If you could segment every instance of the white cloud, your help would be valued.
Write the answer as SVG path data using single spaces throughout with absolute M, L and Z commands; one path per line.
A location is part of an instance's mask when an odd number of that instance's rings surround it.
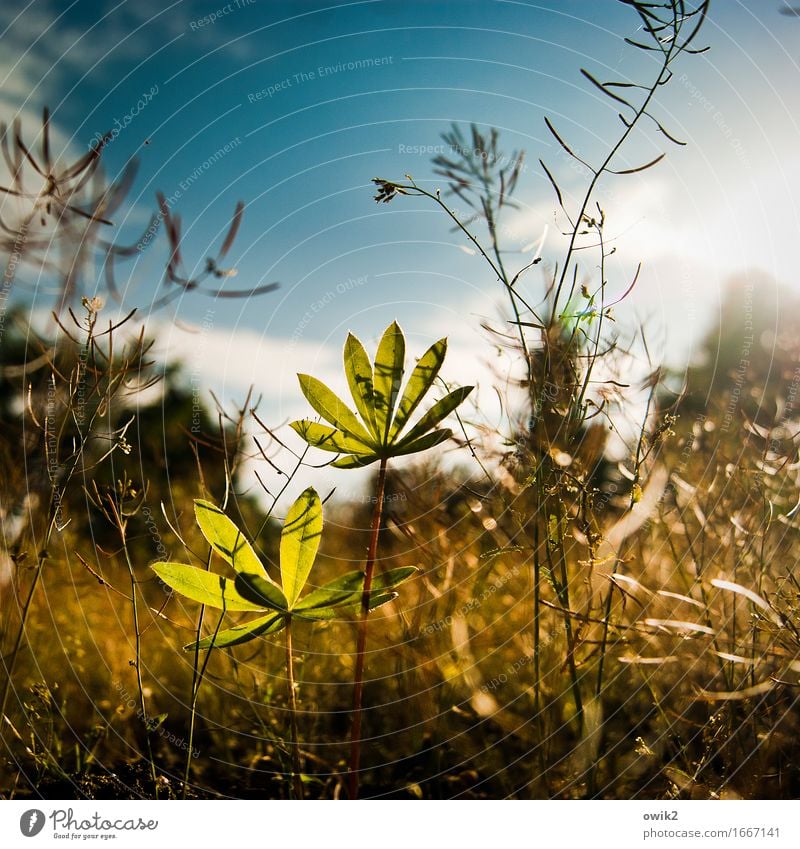
M 216 326 L 211 318 L 189 330 L 161 319 L 151 319 L 147 331 L 158 341 L 153 353 L 164 360 L 183 363 L 183 383 L 198 387 L 205 403 L 212 403 L 211 391 L 228 411 L 240 406 L 252 385 L 254 399 L 260 398 L 259 416 L 292 450 L 301 451 L 304 443 L 285 425 L 294 419 L 315 416 L 301 392 L 297 379 L 297 372 L 312 374 L 327 384 L 344 399 L 350 397 L 342 364 L 342 346 L 311 341 L 273 338 L 252 330 Z M 449 340 L 448 354 L 442 374 L 443 378 L 458 385 L 479 384 L 474 395 L 464 406 L 463 413 L 468 420 L 477 417 L 489 426 L 497 423 L 501 411 L 492 385 L 497 377 L 485 361 L 492 350 L 477 327 L 479 323 L 471 310 L 462 312 L 460 321 L 449 322 L 444 333 L 441 323 L 429 327 L 424 318 L 407 336 L 407 364 L 410 369 L 412 361 L 440 336 L 447 335 Z M 328 468 L 305 468 L 297 476 L 281 502 L 282 508 L 305 486 L 312 484 L 325 493 L 336 486 L 340 498 L 358 498 L 374 470 L 345 471 Z M 257 492 L 256 469 L 273 492 L 285 481 L 262 461 L 251 463 L 244 474 L 248 484 Z M 295 465 L 291 453 L 273 446 L 275 453 L 270 458 L 286 472 Z M 332 457 L 312 449 L 307 458 L 309 464 L 321 464 Z M 364 339 L 368 352 L 373 354 L 374 344 Z M 507 370 L 508 364 L 504 362 L 500 370 Z M 254 423 L 250 434 L 258 430 Z

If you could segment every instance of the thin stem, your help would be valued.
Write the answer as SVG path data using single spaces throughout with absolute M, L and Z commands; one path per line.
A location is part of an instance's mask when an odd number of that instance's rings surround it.
M 44 562 L 44 556 L 39 556 L 32 583 L 21 612 L 20 623 L 12 650 L 9 656 L 9 662 L 5 666 L 5 680 L 3 686 L 2 697 L 0 701 L 0 721 L 5 715 L 10 688 L 15 671 L 17 659 L 19 654 L 34 596 L 42 574 Z M 56 520 L 52 519 L 51 527 Z
M 148 715 L 141 669 L 141 634 L 139 623 L 137 593 L 138 591 L 134 568 L 130 558 L 127 540 L 125 521 L 117 513 L 117 518 L 119 522 L 118 528 L 120 533 L 125 560 L 129 572 L 131 588 L 132 614 L 135 638 L 135 654 L 134 665 L 136 672 L 141 717 L 144 725 L 148 760 L 150 765 L 150 771 L 154 789 L 155 797 L 159 798 L 159 787 L 150 738 L 151 732 L 150 720 Z M 112 508 L 116 514 L 115 507 L 112 503 Z
M 286 658 L 288 687 L 289 691 L 290 726 L 291 761 L 292 765 L 292 786 L 294 799 L 302 799 L 304 795 L 301 774 L 301 767 L 297 720 L 297 705 L 296 688 L 294 674 L 292 633 L 292 624 L 291 617 L 287 615 L 285 628 L 286 640 Z
M 34 595 L 42 573 L 44 559 L 41 554 L 37 559 L 37 566 L 29 592 L 21 611 L 20 624 L 10 656 L 8 664 L 4 664 L 6 672 L 0 704 L 0 722 L 5 715 L 10 688 L 23 638 Z M 36 212 L 31 212 L 20 225 L 14 245 L 4 270 L 2 285 L 0 292 L 6 301 L 15 279 L 28 238 L 28 232 Z M 39 548 L 46 552 L 58 514 L 57 510 L 53 510 L 46 534 L 44 544 Z
M 569 577 L 564 546 L 563 537 L 559 529 L 558 549 L 561 574 L 559 592 L 561 602 L 565 610 L 564 617 L 565 632 L 568 652 L 567 658 L 570 677 L 571 690 L 576 712 L 576 719 L 579 729 L 582 729 L 583 717 L 583 709 L 579 678 L 577 670 L 576 657 L 577 646 L 572 626 L 570 612 Z
M 186 800 L 191 767 L 196 717 L 196 706 L 198 698 L 200 681 L 199 658 L 199 649 L 196 644 L 193 661 L 191 692 L 190 719 L 189 723 L 188 746 L 181 797 Z M 196 635 L 196 643 L 199 642 L 205 608 L 201 606 Z
M 349 795 L 352 800 L 358 798 L 361 745 L 363 685 L 368 616 L 370 607 L 370 598 L 384 496 L 387 462 L 385 458 L 381 459 L 376 490 L 376 497 L 371 526 L 371 533 L 365 570 L 364 586 L 362 596 L 361 613 L 358 628 L 354 682 L 353 722 L 352 726 L 350 761 L 348 781 Z
M 467 237 L 490 267 L 507 292 L 519 334 L 528 373 L 530 379 L 530 357 L 526 338 L 524 334 L 522 320 L 517 303 L 518 299 L 523 302 L 514 289 L 509 279 L 502 260 L 497 238 L 496 225 L 493 217 L 487 218 L 492 244 L 492 248 L 496 260 L 493 260 L 478 240 L 467 228 L 458 217 L 441 198 L 438 192 L 434 194 L 418 186 L 410 177 L 410 186 L 399 186 L 406 191 L 410 189 L 435 202 L 451 219 L 462 233 Z
M 617 573 L 622 557 L 619 555 L 614 557 L 614 563 L 612 568 L 610 586 L 605 600 L 600 648 L 594 698 L 599 703 L 602 698 L 606 656 L 607 654 L 613 602 L 614 585 L 613 578 Z M 597 753 L 590 769 L 587 794 L 590 799 L 597 793 L 597 772 L 599 764 L 604 755 L 603 741 L 601 740 Z
M 77 462 L 77 458 L 72 467 L 68 472 L 65 481 L 60 490 L 56 481 L 53 482 L 50 505 L 50 517 L 44 539 L 41 545 L 34 577 L 21 613 L 19 626 L 8 664 L 4 664 L 6 673 L 0 704 L 0 721 L 5 714 L 11 684 L 14 674 L 18 657 L 25 632 L 35 593 L 39 583 L 53 532 L 58 526 L 61 513 L 61 504 L 63 493 L 66 489 L 66 483 L 71 476 Z M 47 455 L 47 444 L 45 438 L 45 450 Z M 76 456 L 80 457 L 80 450 Z
M 625 123 L 625 129 L 611 149 L 598 169 L 594 173 L 585 193 L 575 220 L 575 224 L 572 230 L 561 273 L 556 289 L 553 303 L 552 320 L 556 321 L 558 314 L 558 305 L 563 286 L 567 276 L 575 249 L 576 242 L 581 229 L 585 214 L 601 176 L 607 172 L 613 159 L 624 145 L 641 118 L 645 115 L 652 99 L 664 79 L 673 56 L 676 41 L 673 41 L 669 49 L 665 52 L 662 66 L 655 80 L 647 91 L 643 102 L 635 112 L 631 120 Z
M 540 475 L 537 471 L 536 480 L 536 500 L 533 521 L 533 579 L 534 585 L 533 602 L 534 606 L 533 615 L 533 642 L 534 708 L 535 722 L 538 732 L 537 750 L 538 748 L 541 780 L 546 783 L 546 769 L 544 721 L 541 687 L 541 566 L 540 536 L 539 528 L 542 500 L 542 484 Z
M 485 196 L 488 201 L 485 205 L 487 224 L 491 240 L 497 268 L 500 274 L 500 279 L 508 294 L 526 363 L 529 380 L 531 379 L 531 364 L 529 351 L 523 328 L 521 314 L 518 307 L 516 293 L 506 271 L 502 258 L 497 232 L 496 219 L 492 209 L 490 187 L 485 183 Z
M 546 551 L 547 567 L 557 598 L 564 614 L 564 626 L 567 645 L 567 665 L 569 670 L 571 691 L 575 708 L 577 725 L 581 728 L 583 719 L 583 708 L 576 662 L 576 642 L 572 626 L 569 587 L 569 575 L 566 560 L 562 527 L 559 519 L 555 542 L 552 538 L 552 532 L 548 526 L 547 534 Z M 551 549 L 555 543 L 557 550 L 560 576 L 556 574 L 556 570 Z M 549 527 L 550 516 L 550 506 L 546 504 L 545 518 Z M 554 509 L 561 510 L 561 503 L 557 502 Z
M 197 704 L 199 697 L 199 693 L 214 647 L 213 642 L 219 632 L 225 613 L 224 607 L 218 618 L 213 637 L 212 644 L 208 650 L 201 666 L 199 662 L 199 645 L 205 610 L 204 604 L 200 611 L 196 633 L 196 639 L 193 663 L 193 673 L 191 691 L 190 722 L 189 726 L 188 747 L 181 798 L 186 800 L 193 752 L 193 747 L 196 722 Z M 207 566 L 207 572 L 210 567 L 211 551 L 209 550 Z
M 589 358 L 588 363 L 575 407 L 578 416 L 581 424 L 585 419 L 585 399 L 591 380 L 593 370 L 599 359 L 599 347 L 602 335 L 605 306 L 606 274 L 605 261 L 607 257 L 603 234 L 602 215 L 601 222 L 597 224 L 600 252 L 600 308 L 598 314 L 598 321 L 593 342 L 594 348 Z M 575 327 L 570 342 L 570 350 L 581 320 L 577 319 L 575 323 Z M 588 340 L 591 346 L 593 340 Z

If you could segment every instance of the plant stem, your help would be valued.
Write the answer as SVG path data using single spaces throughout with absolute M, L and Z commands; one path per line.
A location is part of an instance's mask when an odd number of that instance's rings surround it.
M 489 266 L 507 292 L 514 317 L 526 363 L 529 381 L 531 377 L 531 363 L 527 341 L 525 337 L 519 305 L 520 302 L 533 313 L 533 310 L 514 288 L 514 280 L 510 281 L 504 266 L 497 236 L 496 222 L 494 216 L 490 214 L 487 218 L 495 261 L 487 251 L 459 218 L 440 197 L 439 193 L 432 193 L 419 186 L 411 179 L 410 185 L 397 184 L 406 191 L 410 190 L 433 201 L 447 214 L 461 232 L 466 236 Z M 491 193 L 487 191 L 486 198 L 491 202 Z
M 127 544 L 127 532 L 125 520 L 118 514 L 112 502 L 112 508 L 116 514 L 125 560 L 129 573 L 131 589 L 132 614 L 135 638 L 135 657 L 134 664 L 136 672 L 141 717 L 144 725 L 147 754 L 150 766 L 151 779 L 153 783 L 155 798 L 159 799 L 159 790 L 158 779 L 151 746 L 151 726 L 148 714 L 141 670 L 141 633 L 139 625 L 139 620 L 137 594 L 138 590 L 134 569 Z
M 576 722 L 580 733 L 583 726 L 583 709 L 579 678 L 577 670 L 576 657 L 577 646 L 572 626 L 571 616 L 569 612 L 571 606 L 569 591 L 569 577 L 563 540 L 559 531 L 558 551 L 561 574 L 559 590 L 560 600 L 565 611 L 564 616 L 565 633 L 567 642 L 567 659 L 570 676 L 571 688 L 576 714 Z
M 599 703 L 603 697 L 603 687 L 610 626 L 613 607 L 614 584 L 612 579 L 605 601 L 602 622 L 602 633 L 600 644 L 594 699 Z M 602 739 L 589 772 L 587 787 L 587 798 L 594 798 L 597 791 L 597 777 L 599 765 L 605 753 Z M 614 557 L 614 562 L 611 573 L 611 577 L 617 574 L 622 559 L 621 554 Z
M 5 666 L 5 678 L 3 686 L 2 698 L 0 698 L 0 722 L 5 715 L 11 683 L 15 672 L 17 660 L 25 633 L 29 614 L 35 593 L 40 580 L 44 564 L 44 557 L 39 556 L 33 579 L 26 599 L 21 611 L 20 622 L 13 647 L 10 653 L 8 662 Z
M 196 724 L 197 704 L 199 697 L 199 693 L 213 650 L 213 642 L 206 654 L 201 666 L 199 662 L 199 649 L 197 645 L 200 641 L 205 610 L 205 606 L 201 606 L 196 633 L 196 642 L 193 663 L 193 673 L 191 689 L 191 703 L 187 758 L 185 768 L 181 798 L 186 800 L 188 789 L 191 765 L 194 748 L 194 737 Z M 214 641 L 219 632 L 225 613 L 224 608 L 218 619 L 214 632 Z M 209 552 L 207 568 L 210 567 L 211 552 Z
M 539 761 L 540 779 L 547 787 L 547 770 L 545 748 L 546 737 L 544 723 L 544 710 L 542 697 L 541 676 L 541 584 L 542 570 L 539 526 L 543 499 L 541 475 L 537 469 L 535 487 L 536 499 L 533 520 L 533 606 L 533 645 L 534 707 L 535 727 L 538 733 L 537 746 Z
M 8 664 L 4 663 L 6 673 L 0 703 L 0 722 L 4 716 L 12 681 L 25 632 L 35 593 L 40 581 L 54 530 L 58 527 L 61 497 L 66 488 L 65 483 L 60 493 L 57 486 L 54 482 L 51 496 L 49 521 L 37 560 L 36 570 L 27 596 L 20 615 L 20 622 L 13 647 L 10 654 Z
M 286 653 L 287 675 L 289 694 L 291 759 L 292 767 L 292 786 L 294 799 L 302 799 L 304 795 L 301 774 L 301 768 L 297 721 L 297 703 L 293 659 L 292 624 L 291 617 L 287 617 L 285 630 L 286 638 Z
M 570 610 L 569 576 L 564 545 L 563 533 L 559 519 L 555 542 L 560 576 L 557 576 L 551 547 L 553 542 L 549 527 L 547 536 L 546 555 L 549 573 L 553 584 L 553 588 L 564 612 L 564 626 L 567 645 L 567 656 L 566 661 L 570 677 L 570 686 L 575 709 L 575 718 L 579 733 L 583 723 L 583 710 L 579 679 L 576 662 L 576 651 L 577 647 L 572 626 Z M 549 506 L 545 515 L 550 519 Z M 561 505 L 556 503 L 556 509 L 561 509 Z
M 188 739 L 188 746 L 181 797 L 184 801 L 187 796 L 191 765 L 196 719 L 196 709 L 200 684 L 199 677 L 200 673 L 199 666 L 199 649 L 195 647 L 192 672 L 190 717 Z M 201 605 L 198 627 L 196 633 L 196 643 L 200 640 L 200 634 L 205 607 Z
M 371 587 L 376 556 L 384 496 L 387 463 L 387 459 L 381 459 L 376 490 L 376 497 L 371 526 L 371 533 L 365 570 L 364 588 L 362 594 L 361 615 L 358 625 L 354 686 L 353 720 L 351 736 L 351 747 L 348 786 L 350 799 L 358 799 L 360 756 L 361 750 L 362 706 L 364 666 Z
M 20 615 L 20 624 L 7 665 L 4 661 L 5 673 L 2 695 L 0 699 L 0 723 L 4 717 L 11 685 L 16 666 L 17 659 L 25 632 L 28 617 L 34 596 L 42 573 L 44 559 L 41 553 L 37 558 L 37 566 L 29 592 Z M 35 217 L 35 211 L 27 215 L 21 223 L 10 255 L 4 270 L 1 290 L 7 298 L 16 278 L 16 273 L 27 242 L 29 229 Z M 53 511 L 41 550 L 46 552 L 57 518 L 57 511 Z

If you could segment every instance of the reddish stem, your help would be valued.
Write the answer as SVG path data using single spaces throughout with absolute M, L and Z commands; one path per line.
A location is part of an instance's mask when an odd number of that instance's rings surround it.
M 361 748 L 362 706 L 367 627 L 372 582 L 376 557 L 385 486 L 387 459 L 381 459 L 378 477 L 376 497 L 371 526 L 371 533 L 365 569 L 365 575 L 360 618 L 358 625 L 354 686 L 353 717 L 348 785 L 350 799 L 358 799 L 359 771 Z

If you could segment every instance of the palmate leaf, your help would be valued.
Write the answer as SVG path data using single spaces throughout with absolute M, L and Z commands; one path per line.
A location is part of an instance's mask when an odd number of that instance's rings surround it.
M 288 608 L 288 602 L 280 587 L 257 574 L 241 573 L 236 576 L 234 585 L 237 592 L 245 599 L 260 606 L 261 609 L 268 608 L 278 611 L 286 612 Z
M 390 442 L 399 434 L 419 404 L 432 386 L 442 366 L 447 348 L 447 339 L 441 339 L 429 348 L 419 360 L 408 381 L 396 412 L 389 435 Z
M 463 402 L 473 389 L 473 385 L 457 388 L 433 405 L 430 409 L 398 444 L 399 447 L 406 446 L 432 429 Z
M 357 601 L 351 605 L 341 605 L 334 607 L 320 607 L 302 611 L 295 614 L 298 618 L 316 621 L 327 621 L 337 618 L 356 618 L 360 609 L 361 600 L 359 595 Z M 370 595 L 369 609 L 373 610 L 397 598 L 399 593 L 390 590 L 390 592 L 374 593 Z
M 332 427 L 308 420 L 301 420 L 290 423 L 291 428 L 309 444 L 320 449 L 337 453 L 371 453 L 374 449 L 346 434 L 342 431 Z
M 401 456 L 413 454 L 421 452 L 444 442 L 452 437 L 452 431 L 449 429 L 439 429 L 408 442 L 405 440 L 397 446 L 393 452 L 394 456 Z
M 338 396 L 323 383 L 317 379 L 305 374 L 298 374 L 298 378 L 302 392 L 314 410 L 324 419 L 349 436 L 365 444 L 369 444 L 371 439 L 364 426 L 360 423 L 355 414 Z
M 392 417 L 404 374 L 405 341 L 402 331 L 396 322 L 392 322 L 383 335 L 377 349 L 373 372 L 375 423 L 381 444 L 387 444 Z
M 281 587 L 269 579 L 259 559 L 235 524 L 217 507 L 209 502 L 199 500 L 195 502 L 197 521 L 207 541 L 238 571 L 233 581 L 215 573 L 181 563 L 158 562 L 152 567 L 161 580 L 172 589 L 190 599 L 224 611 L 247 611 L 265 614 L 254 620 L 223 630 L 184 647 L 191 650 L 232 647 L 283 629 L 293 616 L 313 621 L 333 619 L 344 614 L 356 614 L 362 602 L 365 572 L 350 572 L 314 590 L 298 601 L 315 561 L 323 528 L 322 505 L 317 492 L 309 486 L 289 509 L 281 534 L 280 555 Z M 378 576 L 373 581 L 370 610 L 397 597 L 394 588 L 418 572 L 415 567 L 399 567 Z
M 204 500 L 195 500 L 195 514 L 196 520 L 205 538 L 215 551 L 238 572 L 256 573 L 264 575 L 269 578 L 263 565 L 242 532 L 228 516 L 216 505 Z
M 323 525 L 322 508 L 320 498 L 315 490 L 309 486 L 300 496 L 291 507 L 287 515 L 281 535 L 280 548 L 280 564 L 282 584 L 289 610 L 293 607 L 307 580 L 319 547 Z
M 341 455 L 330 464 L 336 468 L 349 469 L 365 467 L 377 461 L 418 452 L 439 444 L 452 436 L 447 429 L 433 431 L 437 425 L 465 399 L 474 387 L 462 387 L 451 392 L 439 401 L 402 437 L 402 432 L 437 378 L 447 352 L 447 339 L 441 339 L 432 345 L 418 361 L 401 395 L 404 370 L 405 340 L 400 326 L 394 321 L 382 335 L 372 367 L 361 342 L 349 333 L 344 348 L 344 365 L 350 391 L 363 423 L 345 403 L 319 381 L 306 375 L 298 375 L 302 390 L 313 407 L 332 427 L 305 420 L 292 422 L 291 426 L 308 444 Z
M 322 607 L 336 607 L 344 605 L 360 603 L 365 577 L 365 572 L 357 570 L 345 574 L 310 592 L 295 605 L 294 610 L 300 612 Z M 418 567 L 399 567 L 374 577 L 371 588 L 373 592 L 393 589 L 408 580 L 419 572 Z
M 226 648 L 245 643 L 257 637 L 282 630 L 285 626 L 285 621 L 282 616 L 274 613 L 219 632 L 215 635 L 211 635 L 197 642 L 184 646 L 184 650 L 204 650 L 212 648 Z
M 362 344 L 352 333 L 348 333 L 344 348 L 344 368 L 351 394 L 358 412 L 372 435 L 379 441 L 381 436 L 376 427 L 375 416 L 375 392 L 373 380 L 373 370 L 367 354 Z
M 233 611 L 263 611 L 265 606 L 255 603 L 242 597 L 231 583 L 224 577 L 208 571 L 181 563 L 161 562 L 153 565 L 153 569 L 161 580 L 173 590 L 190 599 L 211 607 Z
M 361 468 L 371 464 L 380 458 L 378 454 L 374 453 L 365 455 L 361 454 L 344 456 L 332 462 L 331 465 L 336 468 L 345 469 Z

